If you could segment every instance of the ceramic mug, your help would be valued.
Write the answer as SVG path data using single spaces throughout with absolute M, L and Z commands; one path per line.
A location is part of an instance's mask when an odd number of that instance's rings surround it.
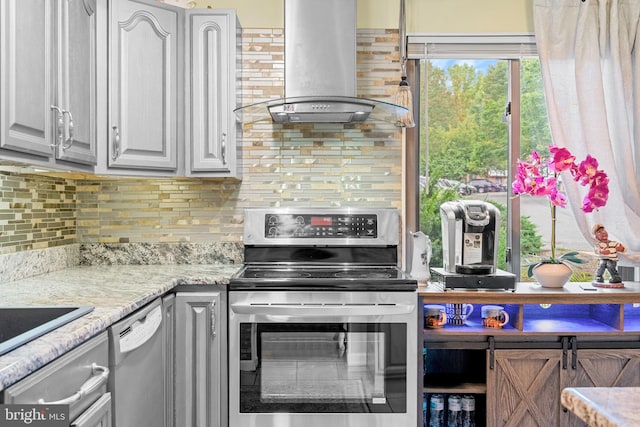
M 469 316 L 471 315 L 474 309 L 473 304 L 455 304 L 447 303 L 446 306 L 447 323 L 453 325 L 464 325 Z
M 439 328 L 445 325 L 447 318 L 445 307 L 441 305 L 424 305 L 424 309 L 425 327 L 430 328 Z
M 481 308 L 482 316 L 482 323 L 484 327 L 493 328 L 501 328 L 509 322 L 509 316 L 502 306 L 492 305 L 486 305 Z

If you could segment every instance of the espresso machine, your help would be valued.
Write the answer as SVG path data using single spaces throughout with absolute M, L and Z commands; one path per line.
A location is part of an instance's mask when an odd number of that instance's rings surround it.
M 433 279 L 442 283 L 445 288 L 506 289 L 515 289 L 515 275 L 496 269 L 500 226 L 500 211 L 493 205 L 484 201 L 474 200 L 457 200 L 443 203 L 440 208 L 443 255 L 443 269 L 432 268 Z

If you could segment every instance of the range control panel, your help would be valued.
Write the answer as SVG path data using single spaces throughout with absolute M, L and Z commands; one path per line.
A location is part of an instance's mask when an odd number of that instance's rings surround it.
M 245 208 L 243 241 L 245 245 L 276 246 L 352 246 L 395 246 L 399 245 L 400 225 L 400 216 L 398 210 L 393 208 L 294 208 Z
M 375 214 L 303 214 L 266 214 L 264 224 L 264 236 L 268 239 L 313 238 L 376 238 L 378 221 Z

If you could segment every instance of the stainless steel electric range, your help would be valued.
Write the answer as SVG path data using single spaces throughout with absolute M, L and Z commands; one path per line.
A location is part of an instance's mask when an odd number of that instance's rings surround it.
M 231 280 L 229 286 L 229 417 L 231 426 L 262 427 L 308 427 L 323 426 L 342 427 L 411 426 L 417 422 L 417 356 L 418 322 L 417 283 L 398 268 L 399 214 L 395 209 L 337 208 L 290 208 L 286 209 L 246 209 L 244 226 L 245 266 Z

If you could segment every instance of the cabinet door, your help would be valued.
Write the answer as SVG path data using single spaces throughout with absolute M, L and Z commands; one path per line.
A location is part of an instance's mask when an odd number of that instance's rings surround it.
M 54 27 L 53 29 L 56 2 L 45 0 L 1 0 L 0 5 L 0 91 L 2 98 L 0 122 L 1 137 L 0 148 L 22 152 L 38 156 L 49 157 L 53 155 L 52 142 L 53 135 L 52 122 L 55 112 L 50 108 L 53 91 L 52 87 L 54 67 Z
M 97 54 L 104 51 L 98 46 L 96 0 L 61 0 L 58 15 L 58 42 L 59 60 L 57 78 L 57 103 L 66 113 L 64 114 L 63 139 L 57 150 L 57 158 L 65 160 L 89 164 L 96 164 L 97 144 Z
M 640 387 L 640 350 L 624 349 L 583 349 L 577 351 L 571 367 L 568 371 L 568 376 L 562 387 Z M 563 414 L 561 425 L 566 426 L 581 426 L 585 424 L 571 413 L 567 412 Z
M 539 426 L 558 426 L 561 409 L 560 400 L 560 392 L 563 381 L 562 356 L 562 350 L 495 350 L 494 355 L 494 367 L 487 366 L 487 426 L 511 426 L 516 427 Z M 487 355 L 488 365 L 492 356 Z
M 237 176 L 236 167 L 236 122 L 232 112 L 235 107 L 236 89 L 236 17 L 235 12 L 227 10 L 218 12 L 186 11 L 186 75 L 188 79 L 188 86 L 186 90 L 186 108 L 187 174 L 201 176 Z
M 183 427 L 219 426 L 226 425 L 227 382 L 226 377 L 226 343 L 226 313 L 226 295 L 221 291 L 214 292 L 188 292 L 178 293 L 176 297 L 176 324 L 175 335 L 176 339 L 175 396 L 175 424 Z
M 108 167 L 158 170 L 173 170 L 177 168 L 179 134 L 178 129 L 178 85 L 181 81 L 178 74 L 180 60 L 178 48 L 178 36 L 182 27 L 183 13 L 180 9 L 155 2 L 145 2 L 125 0 L 110 1 L 109 68 L 109 130 L 110 134 Z
M 111 414 L 111 393 L 105 393 L 90 407 L 70 424 L 70 427 L 112 427 Z
M 640 350 L 626 349 L 593 349 L 591 350 L 583 349 L 576 352 L 576 360 L 572 361 L 572 372 L 570 381 L 572 387 L 640 387 Z

